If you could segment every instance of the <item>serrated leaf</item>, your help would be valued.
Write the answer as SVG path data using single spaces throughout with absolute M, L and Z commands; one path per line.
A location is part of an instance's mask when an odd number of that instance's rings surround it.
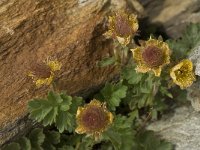
M 128 114 L 131 119 L 134 120 L 135 118 L 139 118 L 139 113 L 138 109 L 137 109 L 133 111 Z
M 114 95 L 112 96 L 118 98 L 122 98 L 126 97 L 127 86 L 123 85 L 119 85 L 121 84 L 117 85 L 118 86 L 114 87 L 114 91 L 112 95 Z
M 74 150 L 76 149 L 72 146 L 65 145 L 61 148 L 58 148 L 58 150 Z
M 148 94 L 144 94 L 140 97 L 142 98 L 139 98 L 138 103 L 138 108 L 140 108 L 144 107 L 149 96 Z
M 116 133 L 118 132 L 112 131 L 111 129 L 109 130 L 108 130 L 105 132 L 104 133 L 105 138 L 108 138 L 111 142 L 115 149 L 115 150 L 119 150 L 121 146 L 122 142 L 121 144 L 121 139 L 120 134 Z
M 59 132 L 62 133 L 65 129 L 71 131 L 72 129 L 72 123 L 71 125 L 73 117 L 72 116 L 70 113 L 66 112 L 60 111 L 58 117 L 56 119 L 56 124 L 55 122 L 57 129 L 58 127 Z
M 45 141 L 44 142 L 42 146 L 43 146 L 44 150 L 47 150 L 45 149 L 50 150 L 56 150 L 57 149 L 55 145 L 60 143 L 60 133 L 55 131 L 49 131 L 45 134 L 46 136 Z
M 33 119 L 37 120 L 38 122 L 42 121 L 47 114 L 51 111 L 52 107 L 52 106 L 49 105 L 48 101 L 41 99 L 35 99 L 31 101 L 28 104 L 28 108 L 30 112 L 30 117 Z
M 74 97 L 72 101 L 72 104 L 70 108 L 70 112 L 74 114 L 76 114 L 78 107 L 82 105 L 83 101 L 82 97 Z
M 13 143 L 7 145 L 1 150 L 20 150 L 20 145 L 17 143 L 13 142 Z
M 115 116 L 115 119 L 112 127 L 111 127 L 106 131 L 103 133 L 104 137 L 112 142 L 112 144 L 116 150 L 124 150 L 126 147 L 126 150 L 132 150 L 135 143 L 134 136 L 135 138 L 135 133 L 132 129 L 131 127 L 133 122 L 133 118 L 119 115 Z
M 143 83 L 140 84 L 140 91 L 141 93 L 150 94 L 152 91 L 153 85 L 153 81 L 152 80 L 147 78 L 148 79 L 147 82 Z
M 109 99 L 110 98 L 113 91 L 113 87 L 115 87 L 110 83 L 106 83 L 106 84 L 102 90 L 99 92 L 102 94 L 103 98 Z
M 139 73 L 138 74 L 135 70 L 135 66 L 131 66 L 124 68 L 122 71 L 122 78 L 127 80 L 129 84 L 138 84 L 141 80 L 143 76 L 143 74 Z
M 53 107 L 55 108 L 51 109 L 51 111 L 47 114 L 43 120 L 43 124 L 44 126 L 51 125 L 52 125 L 52 123 L 56 121 L 56 118 L 58 114 L 58 107 Z
M 31 142 L 32 149 L 37 150 L 43 150 L 43 148 L 41 146 L 44 141 L 45 137 L 44 132 L 43 134 L 43 129 L 35 128 L 37 129 L 32 130 L 32 131 L 29 136 L 29 138 Z
M 48 93 L 47 99 L 50 101 L 48 102 L 50 102 L 54 105 L 58 103 L 58 104 L 62 102 L 63 100 L 60 95 L 51 91 Z
M 115 110 L 115 107 L 119 106 L 120 103 L 122 98 L 126 97 L 127 86 L 120 84 L 122 83 L 116 84 L 107 83 L 104 88 L 100 91 L 100 94 L 96 96 L 98 98 L 96 99 L 103 98 L 99 100 L 101 100 L 106 102 L 108 106 L 111 110 Z
M 60 133 L 55 131 L 50 131 L 46 133 L 46 137 L 49 143 L 56 145 L 56 144 L 60 143 Z
M 185 45 L 187 42 L 187 46 L 189 50 L 190 49 L 196 46 L 196 43 L 197 45 L 200 41 L 200 34 L 199 36 L 200 32 L 200 24 L 198 23 L 191 23 L 191 24 L 187 26 L 185 32 L 184 32 L 182 37 L 183 37 L 184 42 L 185 40 Z
M 144 150 L 142 149 L 149 150 L 173 150 L 173 145 L 170 143 L 160 139 L 156 136 L 155 135 L 153 131 L 145 131 L 145 132 L 140 134 L 137 140 L 139 140 L 136 142 L 138 142 L 140 146 L 136 149 L 140 150 Z
M 75 97 L 72 101 L 72 97 L 67 95 L 63 93 L 59 94 L 51 92 L 49 92 L 48 97 L 47 99 L 35 99 L 29 102 L 29 106 L 30 118 L 37 120 L 38 122 L 42 122 L 44 126 L 50 125 L 53 123 L 55 123 L 58 128 L 60 132 L 63 132 L 65 129 L 71 132 L 73 130 L 75 122 L 75 118 L 76 112 L 78 108 L 81 104 L 83 100 L 79 97 Z
M 72 104 L 71 100 L 72 102 L 72 97 L 70 96 L 66 96 L 68 95 L 61 94 L 61 96 L 63 100 L 62 105 L 61 103 L 60 110 L 62 111 L 66 111 L 70 109 L 70 105 Z
M 51 144 L 45 142 L 43 145 L 44 150 L 56 150 L 56 147 Z
M 183 33 L 181 38 L 176 40 L 169 40 L 165 41 L 169 44 L 170 49 L 173 51 L 173 55 L 172 56 L 174 60 L 178 60 L 178 61 L 182 59 L 187 57 L 188 53 L 200 42 L 200 24 L 198 23 L 195 24 L 193 23 L 189 25 Z
M 105 58 L 101 60 L 98 64 L 100 67 L 104 67 L 114 64 L 116 60 L 115 61 L 115 57 L 107 57 L 109 58 Z
M 166 87 L 162 87 L 161 85 L 160 89 L 159 89 L 162 94 L 167 96 L 171 98 L 173 98 L 173 95 L 168 91 Z
M 23 137 L 19 139 L 18 142 L 20 144 L 21 148 L 21 150 L 31 150 L 31 144 L 30 140 L 25 137 Z

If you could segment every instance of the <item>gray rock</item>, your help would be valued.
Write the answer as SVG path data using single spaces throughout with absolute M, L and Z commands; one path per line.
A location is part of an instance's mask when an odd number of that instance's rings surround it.
M 194 110 L 191 106 L 182 106 L 184 107 L 177 108 L 172 116 L 164 116 L 162 120 L 155 122 L 151 124 L 147 127 L 149 130 L 152 130 L 159 134 L 163 138 L 175 144 L 176 146 L 175 150 L 200 150 L 200 114 Z
M 194 49 L 191 53 L 189 57 L 190 60 L 193 61 L 193 62 L 195 66 L 195 74 L 199 76 L 200 76 L 200 42 L 196 48 L 194 48 Z
M 187 89 L 187 99 L 191 101 L 191 104 L 195 111 L 200 111 L 200 80 L 199 80 L 195 82 L 192 86 Z
M 195 23 L 200 22 L 200 0 L 140 0 L 143 4 L 146 15 L 152 23 L 159 24 L 161 24 L 164 28 L 169 36 L 176 38 L 180 37 L 182 32 L 188 24 L 192 22 Z

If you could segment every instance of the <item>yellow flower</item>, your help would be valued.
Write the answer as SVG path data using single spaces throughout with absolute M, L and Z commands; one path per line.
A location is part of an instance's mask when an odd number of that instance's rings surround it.
M 91 135 L 95 137 L 95 139 L 98 139 L 102 132 L 104 132 L 111 123 L 112 125 L 113 120 L 113 116 L 111 112 L 108 111 L 104 103 L 102 103 L 97 100 L 93 100 L 88 104 L 87 104 L 83 107 L 79 107 L 77 111 L 76 118 L 78 127 L 77 127 L 75 131 L 79 134 L 81 134 L 85 133 L 89 135 Z
M 152 39 L 150 36 L 150 39 L 141 44 L 141 46 L 131 50 L 133 53 L 133 58 L 135 61 L 137 65 L 136 70 L 138 72 L 145 73 L 151 71 L 153 71 L 155 75 L 156 76 L 160 76 L 163 65 L 164 66 L 170 63 L 170 57 L 171 51 L 169 48 L 168 44 L 160 40 Z
M 184 89 L 192 85 L 192 84 L 195 80 L 195 75 L 193 71 L 193 64 L 190 60 L 186 59 L 183 60 L 178 64 L 173 67 L 170 72 L 170 75 L 173 80 L 174 83 L 180 86 L 181 89 Z
M 123 11 L 117 11 L 119 12 L 115 12 L 113 16 L 109 16 L 109 21 L 108 19 L 109 24 L 108 28 L 108 32 L 105 33 L 106 36 L 111 37 L 118 40 L 122 45 L 126 45 L 129 44 L 131 37 L 137 32 L 138 28 L 138 23 L 137 16 L 133 14 L 128 14 Z
M 46 62 L 37 63 L 31 66 L 31 70 L 28 75 L 29 76 L 33 79 L 33 83 L 34 81 L 37 87 L 41 87 L 43 85 L 50 85 L 52 83 L 54 76 L 54 72 L 60 70 L 62 65 L 58 61 L 48 60 L 48 58 Z

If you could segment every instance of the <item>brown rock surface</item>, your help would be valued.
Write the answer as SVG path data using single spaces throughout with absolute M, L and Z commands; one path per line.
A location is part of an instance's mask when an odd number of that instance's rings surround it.
M 69 94 L 78 94 L 87 93 L 87 91 L 91 91 L 108 80 L 112 79 L 116 72 L 113 68 L 108 68 L 101 69 L 96 65 L 99 60 L 110 54 L 112 46 L 109 40 L 105 40 L 103 36 L 105 23 L 105 15 L 109 12 L 110 8 L 114 9 L 126 6 L 127 2 L 118 0 L 55 0 L 1 0 L 0 3 L 0 85 L 0 93 L 1 97 L 0 102 L 0 144 L 4 143 L 6 140 L 27 128 L 30 122 L 23 119 L 27 113 L 26 106 L 29 99 L 38 96 L 45 95 L 41 93 L 46 93 L 47 88 L 36 89 L 32 82 L 27 76 L 28 68 L 37 61 L 42 61 L 49 57 L 54 57 L 63 64 L 62 70 L 58 73 L 56 81 L 59 83 L 59 90 L 67 90 Z M 138 2 L 132 4 L 138 5 Z

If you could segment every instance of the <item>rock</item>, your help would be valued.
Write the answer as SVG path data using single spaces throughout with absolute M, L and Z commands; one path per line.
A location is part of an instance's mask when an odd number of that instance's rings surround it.
M 143 4 L 146 16 L 147 17 L 148 17 L 150 22 L 154 24 L 158 24 L 164 27 L 165 30 L 168 35 L 174 38 L 176 38 L 180 37 L 182 32 L 189 23 L 191 22 L 195 23 L 200 22 L 200 1 L 198 0 L 164 0 L 160 1 L 150 0 L 141 0 L 139 1 Z
M 193 63 L 195 67 L 195 74 L 199 76 L 200 76 L 200 43 L 198 44 L 197 45 L 191 52 L 189 56 L 189 58 Z
M 27 117 L 26 118 L 27 112 L 26 108 L 28 100 L 34 97 L 38 97 L 46 95 L 48 88 L 35 88 L 31 80 L 27 76 L 30 66 L 38 61 L 43 61 L 49 57 L 55 58 L 63 64 L 63 67 L 56 77 L 56 81 L 59 86 L 59 90 L 67 90 L 69 94 L 76 95 L 86 96 L 97 89 L 98 87 L 114 77 L 117 73 L 113 67 L 99 68 L 96 63 L 106 56 L 111 55 L 112 45 L 110 40 L 106 40 L 102 35 L 105 31 L 105 16 L 111 11 L 119 8 L 130 7 L 129 9 L 133 10 L 134 6 L 130 5 L 128 6 L 126 2 L 122 3 L 118 0 L 55 0 L 0 0 L 0 56 L 0 93 L 1 97 L 0 102 L 0 145 L 17 134 L 30 128 L 30 123 L 26 123 Z
M 200 78 L 197 76 L 200 76 L 200 42 L 190 53 L 189 57 L 188 58 L 193 62 L 194 66 L 195 75 L 197 75 L 196 77 L 196 81 L 191 87 L 187 88 L 188 93 L 187 94 L 187 99 L 190 100 L 193 107 L 196 111 L 200 111 Z
M 191 101 L 191 104 L 194 109 L 194 110 L 199 112 L 200 110 L 200 80 L 197 80 L 191 87 L 187 88 L 187 99 Z
M 190 106 L 184 106 L 179 108 L 175 109 L 175 113 L 173 115 L 169 116 L 169 115 L 164 117 L 159 121 L 153 123 L 148 126 L 148 129 L 154 131 L 158 134 L 163 138 L 175 144 L 176 146 L 175 150 L 199 150 L 200 148 L 200 144 L 199 140 L 200 134 L 200 116 L 198 112 L 194 111 L 194 109 Z

